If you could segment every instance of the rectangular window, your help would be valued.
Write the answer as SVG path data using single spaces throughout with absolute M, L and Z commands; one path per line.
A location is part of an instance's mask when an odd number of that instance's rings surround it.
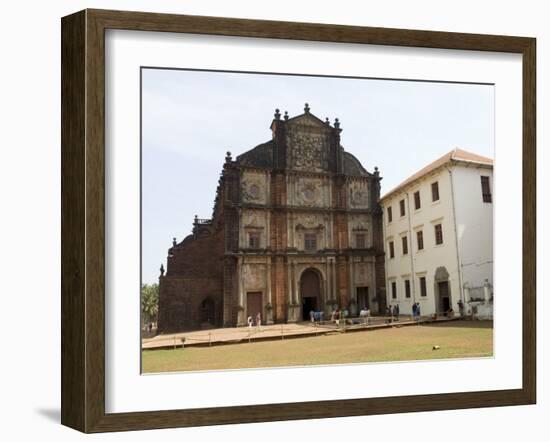
M 390 258 L 394 258 L 395 254 L 394 245 L 394 243 L 395 242 L 391 241 L 389 243 L 389 248 Z
M 420 294 L 422 297 L 426 297 L 427 295 L 426 281 L 426 277 L 423 276 L 419 278 L 420 286 Z
M 432 194 L 432 201 L 438 201 L 440 197 L 439 196 L 439 189 L 438 182 L 435 182 L 431 184 Z
M 306 233 L 304 236 L 304 246 L 305 250 L 310 252 L 318 250 L 317 249 L 317 238 L 316 234 L 312 233 Z
M 402 251 L 403 255 L 409 254 L 408 253 L 408 247 L 407 236 L 403 236 L 405 237 L 402 237 Z
M 406 298 L 410 298 L 411 297 L 411 293 L 410 280 L 406 279 L 404 282 L 405 286 L 405 296 Z
M 248 244 L 249 248 L 255 249 L 259 249 L 260 247 L 260 232 L 249 232 L 248 240 Z
M 394 280 L 391 284 L 392 295 L 392 299 L 396 299 L 397 297 L 397 288 L 396 283 Z
M 392 208 L 391 206 L 387 208 L 387 211 L 388 223 L 391 223 L 392 221 Z
M 417 238 L 417 246 L 418 250 L 423 250 L 424 246 L 423 241 L 423 232 L 424 231 L 420 230 L 416 232 Z
M 400 200 L 399 204 L 400 208 L 400 215 L 401 217 L 405 216 L 405 200 L 403 199 L 404 200 Z
M 363 234 L 356 234 L 356 248 L 360 248 L 361 249 L 366 248 L 366 235 L 362 233 Z
M 442 225 L 440 224 L 438 224 L 434 226 L 435 230 L 435 241 L 436 245 L 439 245 L 443 243 Z
M 483 202 L 487 203 L 491 203 L 492 201 L 492 197 L 489 180 L 489 176 L 481 176 L 481 180 L 482 196 Z
M 415 210 L 419 210 L 421 207 L 420 192 L 418 191 L 414 193 L 414 200 Z

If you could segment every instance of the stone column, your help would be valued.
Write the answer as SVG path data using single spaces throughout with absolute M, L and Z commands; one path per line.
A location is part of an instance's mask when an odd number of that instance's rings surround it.
M 378 305 L 379 300 L 377 294 L 376 267 L 376 258 L 373 257 L 370 263 L 370 268 L 372 272 L 371 275 L 371 282 L 367 285 L 373 289 L 369 289 L 369 293 L 367 293 L 367 296 L 371 298 L 368 301 L 369 305 L 373 304 L 372 303 L 372 299 L 375 298 L 376 300 L 376 306 L 377 310 L 379 307 L 379 303 Z M 375 309 L 371 308 L 371 312 Z
M 273 324 L 273 309 L 272 298 L 271 275 L 271 257 L 268 257 L 266 267 L 266 282 L 267 300 L 269 307 L 266 312 L 266 324 Z
M 339 299 L 337 298 L 336 279 L 336 259 L 334 258 L 332 258 L 332 292 L 333 290 L 332 297 L 335 300 Z
M 271 220 L 271 212 L 268 208 L 268 210 L 266 210 L 266 232 L 265 247 L 269 249 L 271 246 L 270 228 Z
M 296 263 L 294 263 L 293 268 L 293 274 L 294 294 L 294 301 L 297 305 L 299 302 L 299 288 L 298 283 L 299 285 L 298 276 L 297 267 Z
M 287 314 L 287 322 L 296 322 L 297 318 L 296 311 L 296 307 L 294 306 L 295 300 L 295 295 L 293 295 L 294 287 L 293 279 L 295 278 L 294 274 L 295 264 L 289 261 L 287 269 L 288 271 L 288 286 L 289 294 Z
M 239 231 L 238 238 L 239 238 L 238 249 L 245 247 L 246 242 L 246 238 L 244 236 L 243 221 L 242 223 L 243 217 L 243 210 L 239 208 L 239 223 L 238 227 Z
M 244 298 L 244 292 L 243 273 L 242 269 L 243 265 L 243 258 L 239 257 L 237 265 L 238 290 L 239 299 L 238 303 L 237 326 L 245 325 Z
M 357 315 L 357 303 L 355 287 L 354 280 L 354 262 L 353 257 L 350 257 L 349 268 L 349 287 L 350 295 L 349 293 L 350 305 L 349 307 L 350 311 L 350 315 L 355 316 Z
M 292 286 L 291 272 L 292 272 L 291 264 L 290 259 L 287 263 L 287 272 L 288 292 L 288 301 L 289 305 L 293 303 Z

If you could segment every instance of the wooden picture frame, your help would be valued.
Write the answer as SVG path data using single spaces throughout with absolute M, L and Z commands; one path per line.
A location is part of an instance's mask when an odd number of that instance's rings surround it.
M 85 10 L 62 18 L 62 341 L 62 424 L 84 432 L 99 432 L 347 416 L 531 404 L 536 401 L 536 104 L 536 41 L 532 38 L 302 23 L 100 10 Z M 107 414 L 105 408 L 105 160 L 105 29 L 116 29 L 349 43 L 516 53 L 522 55 L 523 79 L 523 320 L 522 387 L 518 389 L 292 403 Z

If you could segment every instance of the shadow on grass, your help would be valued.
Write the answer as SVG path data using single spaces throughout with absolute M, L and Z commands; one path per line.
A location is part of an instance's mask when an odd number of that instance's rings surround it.
M 456 321 L 437 323 L 422 324 L 423 327 L 432 327 L 436 328 L 440 327 L 457 328 L 483 329 L 489 329 L 493 328 L 493 320 L 459 320 L 461 321 Z

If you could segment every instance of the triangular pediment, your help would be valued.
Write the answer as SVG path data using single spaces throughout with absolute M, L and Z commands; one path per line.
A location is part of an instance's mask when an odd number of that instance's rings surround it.
M 323 121 L 316 116 L 310 113 L 305 113 L 292 118 L 287 121 L 287 125 L 291 127 L 298 127 L 300 126 L 305 127 L 309 127 L 330 130 L 331 126 L 327 122 Z

